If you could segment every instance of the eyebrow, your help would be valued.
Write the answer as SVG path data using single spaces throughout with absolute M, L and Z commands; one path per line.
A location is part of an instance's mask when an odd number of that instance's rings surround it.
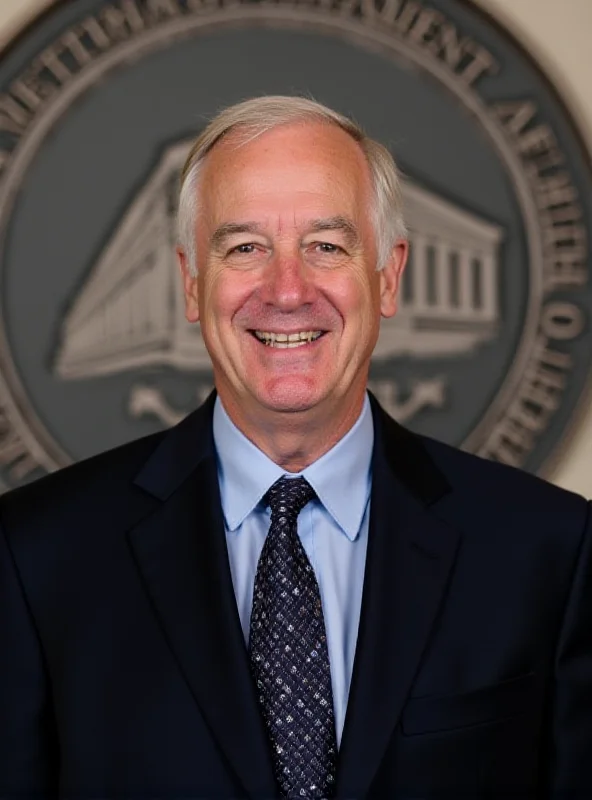
M 349 245 L 353 246 L 359 242 L 359 235 L 358 230 L 354 223 L 346 217 L 338 215 L 331 217 L 313 220 L 308 227 L 307 233 L 317 233 L 327 231 L 338 231 L 343 232 Z M 238 223 L 234 222 L 226 222 L 217 227 L 211 237 L 211 245 L 216 249 L 221 248 L 226 239 L 233 235 L 246 233 L 251 234 L 264 234 L 261 226 L 255 222 Z
M 260 226 L 254 222 L 237 223 L 233 222 L 227 222 L 220 225 L 214 232 L 211 237 L 211 244 L 216 248 L 220 247 L 227 238 L 235 234 L 248 233 L 253 234 L 258 233 L 262 233 Z
M 309 230 L 314 233 L 326 231 L 341 231 L 345 236 L 349 246 L 353 246 L 359 242 L 359 235 L 358 230 L 354 223 L 346 217 L 339 215 L 328 218 L 315 220 L 311 224 Z

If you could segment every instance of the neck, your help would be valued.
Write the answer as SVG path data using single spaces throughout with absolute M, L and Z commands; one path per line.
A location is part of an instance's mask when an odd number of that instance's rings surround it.
M 275 463 L 287 472 L 300 472 L 321 457 L 340 441 L 354 425 L 362 411 L 365 393 L 364 389 L 356 395 L 347 398 L 337 407 L 333 405 L 330 409 L 314 408 L 296 412 L 282 412 L 266 410 L 261 415 L 261 409 L 257 409 L 257 416 L 248 413 L 243 406 L 221 396 L 220 399 L 230 419 L 243 434 Z

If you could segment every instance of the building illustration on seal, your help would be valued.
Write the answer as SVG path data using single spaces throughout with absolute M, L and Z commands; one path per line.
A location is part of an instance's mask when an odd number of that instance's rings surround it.
M 61 379 L 82 379 L 150 366 L 167 365 L 183 371 L 208 370 L 211 364 L 198 326 L 185 322 L 182 291 L 174 261 L 176 193 L 179 173 L 191 143 L 182 142 L 167 149 L 103 250 L 64 321 L 55 367 Z M 411 254 L 400 291 L 399 310 L 394 318 L 382 321 L 380 337 L 374 353 L 374 360 L 404 355 L 417 358 L 459 355 L 494 337 L 499 321 L 499 249 L 503 236 L 502 229 L 408 181 L 404 188 L 405 213 L 410 231 Z

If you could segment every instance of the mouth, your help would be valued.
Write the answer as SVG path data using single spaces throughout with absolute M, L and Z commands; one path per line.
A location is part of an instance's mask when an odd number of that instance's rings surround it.
M 261 343 L 269 347 L 281 349 L 296 348 L 311 344 L 321 338 L 327 331 L 315 330 L 302 331 L 287 334 L 287 333 L 270 332 L 259 330 L 251 330 L 250 333 Z

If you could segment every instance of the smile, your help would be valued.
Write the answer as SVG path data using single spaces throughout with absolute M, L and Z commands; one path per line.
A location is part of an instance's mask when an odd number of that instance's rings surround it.
M 258 340 L 267 346 L 278 348 L 294 348 L 309 344 L 315 341 L 323 335 L 324 331 L 305 331 L 288 334 L 256 330 L 251 332 Z

